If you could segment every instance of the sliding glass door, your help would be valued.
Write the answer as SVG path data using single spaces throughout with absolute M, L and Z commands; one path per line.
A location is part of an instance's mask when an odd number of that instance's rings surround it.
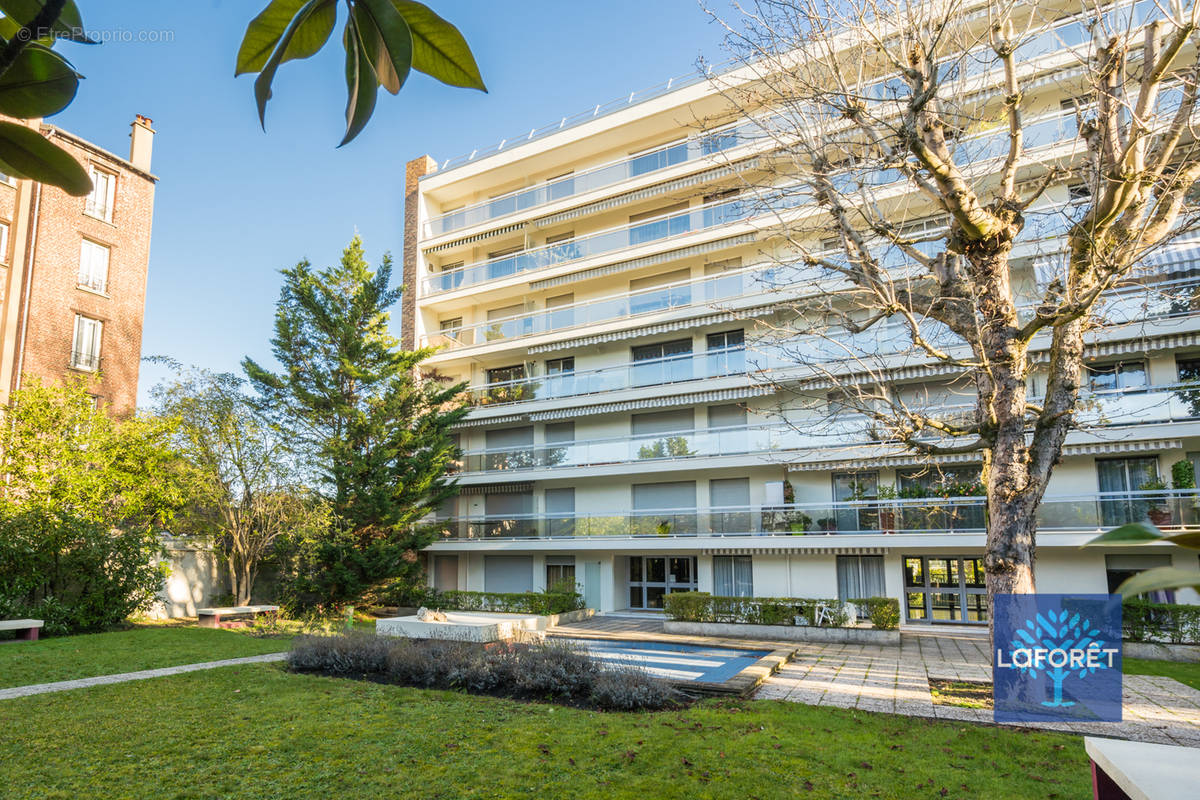
M 906 611 L 907 621 L 915 622 L 987 623 L 988 611 L 983 562 L 981 558 L 949 556 L 910 556 L 904 558 Z
M 629 608 L 634 609 L 662 609 L 664 595 L 674 592 L 696 591 L 696 557 L 629 556 Z

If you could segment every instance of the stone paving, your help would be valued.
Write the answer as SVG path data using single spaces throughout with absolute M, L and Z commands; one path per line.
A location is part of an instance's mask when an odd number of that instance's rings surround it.
M 12 699 L 26 696 L 84 688 L 166 676 L 189 672 L 246 664 L 281 661 L 288 655 L 283 652 L 229 659 L 109 675 L 0 689 L 0 700 Z
M 992 723 L 992 711 L 934 704 L 928 683 L 932 679 L 991 683 L 986 634 L 914 632 L 904 631 L 900 647 L 804 643 L 798 645 L 793 660 L 764 682 L 754 697 L 949 720 Z M 1124 675 L 1124 721 L 1120 723 L 1027 723 L 1032 727 L 1158 743 L 1200 747 L 1200 692 L 1169 677 Z

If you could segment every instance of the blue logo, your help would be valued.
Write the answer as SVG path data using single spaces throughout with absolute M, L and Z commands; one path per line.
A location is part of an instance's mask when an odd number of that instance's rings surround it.
M 1023 722 L 1120 721 L 1122 705 L 1121 636 L 1121 600 L 1120 595 L 1004 594 L 994 597 L 994 646 L 993 679 L 994 719 L 998 722 Z

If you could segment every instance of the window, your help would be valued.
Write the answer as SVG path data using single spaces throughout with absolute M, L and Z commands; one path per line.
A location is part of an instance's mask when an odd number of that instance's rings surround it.
M 1168 554 L 1107 554 L 1105 558 L 1108 589 L 1109 593 L 1115 593 L 1122 582 L 1146 570 L 1172 566 L 1172 557 Z M 1148 601 L 1159 603 L 1175 603 L 1175 594 L 1174 590 L 1157 590 L 1149 593 Z
M 570 487 L 545 489 L 545 508 L 547 519 L 547 530 L 550 536 L 575 536 L 575 515 L 574 488 Z M 553 581 L 548 581 L 547 586 L 553 585 Z
M 1096 459 L 1099 491 L 1108 496 L 1101 500 L 1101 521 L 1104 526 L 1115 526 L 1146 519 L 1151 508 L 1151 502 L 1146 495 L 1129 495 L 1141 491 L 1150 491 L 1150 487 L 1158 485 L 1158 457 Z
M 878 497 L 878 472 L 841 472 L 832 474 L 833 490 L 833 498 L 836 504 L 856 503 L 860 501 L 873 500 Z M 879 530 L 879 510 L 876 505 L 837 505 L 834 510 L 835 530 L 845 532 L 871 530 Z
M 659 147 L 639 155 L 635 154 L 630 161 L 630 178 L 664 168 L 687 160 L 687 144 L 686 139 Z
M 967 623 L 987 623 L 988 609 L 982 558 L 948 556 L 910 556 L 904 558 L 905 584 L 905 608 L 908 621 Z
M 514 402 L 525 399 L 529 387 L 525 382 L 525 364 L 519 364 L 511 366 L 489 369 L 485 372 L 487 386 L 486 403 L 493 403 Z
M 546 298 L 546 310 L 550 313 L 546 314 L 547 330 L 556 330 L 575 325 L 574 298 L 573 292 L 561 295 Z
M 855 600 L 886 596 L 883 556 L 844 556 L 838 555 L 837 560 L 838 598 L 843 603 Z M 860 617 L 868 616 L 866 609 L 860 607 L 857 612 Z
M 93 167 L 90 173 L 94 188 L 85 201 L 85 213 L 108 222 L 112 221 L 115 196 L 116 178 L 115 174 Z
M 732 404 L 715 405 L 707 407 L 708 429 L 714 429 L 737 427 L 744 427 L 747 423 L 747 410 L 745 406 L 736 403 Z
M 1124 361 L 1103 365 L 1086 365 L 1088 388 L 1094 392 L 1121 390 L 1143 389 L 1148 386 L 1146 364 L 1142 361 Z
M 534 429 L 532 425 L 524 427 L 485 431 L 485 444 L 487 451 L 483 466 L 485 470 L 525 469 L 535 466 L 535 452 L 533 448 Z M 487 495 L 487 508 L 491 508 L 492 498 L 501 495 Z M 529 509 L 521 513 L 532 513 L 532 504 Z
M 709 334 L 707 338 L 707 357 L 708 375 L 711 377 L 729 375 L 745 372 L 746 367 L 745 358 L 744 331 L 739 329 L 731 331 Z
M 78 285 L 102 293 L 106 292 L 110 255 L 110 248 L 85 239 L 81 243 L 80 263 L 78 278 Z
M 709 483 L 709 506 L 712 510 L 708 515 L 710 532 L 722 534 L 744 534 L 752 532 L 753 515 L 747 510 L 750 505 L 750 492 L 749 477 L 735 478 L 711 479 Z
M 649 211 L 632 215 L 628 218 L 631 225 L 629 229 L 630 246 L 637 245 L 688 232 L 691 227 L 690 215 L 686 213 L 689 207 L 687 201 Z M 638 224 L 644 220 L 654 220 Z
M 691 286 L 686 283 L 691 277 L 690 269 L 684 268 L 665 273 L 631 280 L 629 285 L 630 297 L 630 314 L 639 314 L 666 309 L 689 304 L 691 300 Z M 683 284 L 674 286 L 668 284 Z
M 513 305 L 487 310 L 486 315 L 488 325 L 484 332 L 484 340 L 489 341 L 517 337 L 532 333 L 533 325 L 533 318 L 527 314 L 527 310 L 523 302 Z
M 720 131 L 714 132 L 705 136 L 700 141 L 702 155 L 711 155 L 733 147 L 738 144 L 738 134 L 735 128 L 730 127 Z
M 463 319 L 461 316 L 447 319 L 444 319 L 439 322 L 439 329 L 442 335 L 448 339 L 456 341 L 460 341 Z
M 714 595 L 722 597 L 753 597 L 752 560 L 751 556 L 713 556 Z
M 742 218 L 744 211 L 743 204 L 735 202 L 740 191 L 736 189 L 731 189 L 710 194 L 703 197 L 704 208 L 703 217 L 703 224 L 705 228 Z
M 547 200 L 551 201 L 570 196 L 575 192 L 573 172 L 569 172 L 547 179 Z
M 547 591 L 564 583 L 572 592 L 576 586 L 575 575 L 575 563 L 574 556 L 547 556 L 545 561 L 546 575 L 546 585 Z
M 1090 199 L 1091 195 L 1091 188 L 1086 184 L 1078 183 L 1080 184 L 1072 184 L 1068 186 L 1068 199 L 1070 203 L 1084 202 Z
M 573 357 L 546 360 L 546 375 L 545 384 L 547 396 L 554 397 L 568 396 L 575 393 L 575 381 L 574 376 L 575 366 Z
M 99 368 L 100 362 L 102 331 L 103 322 L 77 314 L 75 318 L 74 338 L 70 362 L 72 368 L 89 371 L 95 371 Z
M 632 347 L 633 373 L 633 385 L 642 386 L 688 380 L 694 378 L 691 358 L 692 348 L 692 339 L 682 339 L 668 342 Z

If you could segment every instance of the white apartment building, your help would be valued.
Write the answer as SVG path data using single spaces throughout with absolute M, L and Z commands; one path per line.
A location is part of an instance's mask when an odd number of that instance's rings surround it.
M 837 282 L 816 268 L 790 263 L 773 216 L 738 192 L 771 144 L 737 115 L 707 79 L 697 76 L 672 81 L 441 164 L 426 156 L 408 163 L 403 308 L 405 343 L 440 348 L 425 365 L 469 385 L 475 406 L 460 429 L 462 493 L 441 512 L 445 537 L 428 548 L 430 581 L 441 589 L 536 591 L 567 577 L 579 583 L 588 605 L 605 611 L 661 608 L 664 594 L 692 589 L 727 595 L 851 598 L 883 594 L 900 599 L 904 622 L 985 622 L 983 499 L 978 496 L 978 456 L 923 459 L 867 437 L 862 422 L 850 418 L 830 432 L 819 403 L 830 392 L 793 358 L 800 351 L 838 363 L 838 344 L 822 336 L 778 341 L 783 321 Z M 1106 325 L 1091 334 L 1089 384 L 1081 417 L 1091 426 L 1071 434 L 1043 505 L 1036 574 L 1039 591 L 1107 593 L 1129 573 L 1161 565 L 1197 568 L 1197 553 L 1168 547 L 1079 549 L 1102 529 L 1147 516 L 1164 525 L 1196 524 L 1200 514 L 1189 494 L 1161 490 L 1177 461 L 1200 463 L 1200 394 L 1189 387 L 1200 375 L 1200 245 L 1177 241 L 1147 261 L 1136 278 L 1106 298 Z M 1074 61 L 1067 48 L 1087 40 L 1081 19 L 1063 13 L 1021 55 L 1037 109 L 1025 128 L 1029 159 L 1062 159 L 1077 151 L 1074 109 L 1059 79 Z M 1066 181 L 1047 192 L 1014 255 L 1026 303 L 1039 298 L 1039 265 L 1062 250 L 1062 212 L 1080 190 Z M 897 327 L 879 326 L 868 346 L 897 356 L 888 381 L 935 398 L 954 376 L 916 355 Z M 776 388 L 791 382 L 816 403 L 788 402 Z M 984 67 L 979 80 L 999 85 L 1000 71 Z M 982 151 L 995 133 L 970 133 Z

